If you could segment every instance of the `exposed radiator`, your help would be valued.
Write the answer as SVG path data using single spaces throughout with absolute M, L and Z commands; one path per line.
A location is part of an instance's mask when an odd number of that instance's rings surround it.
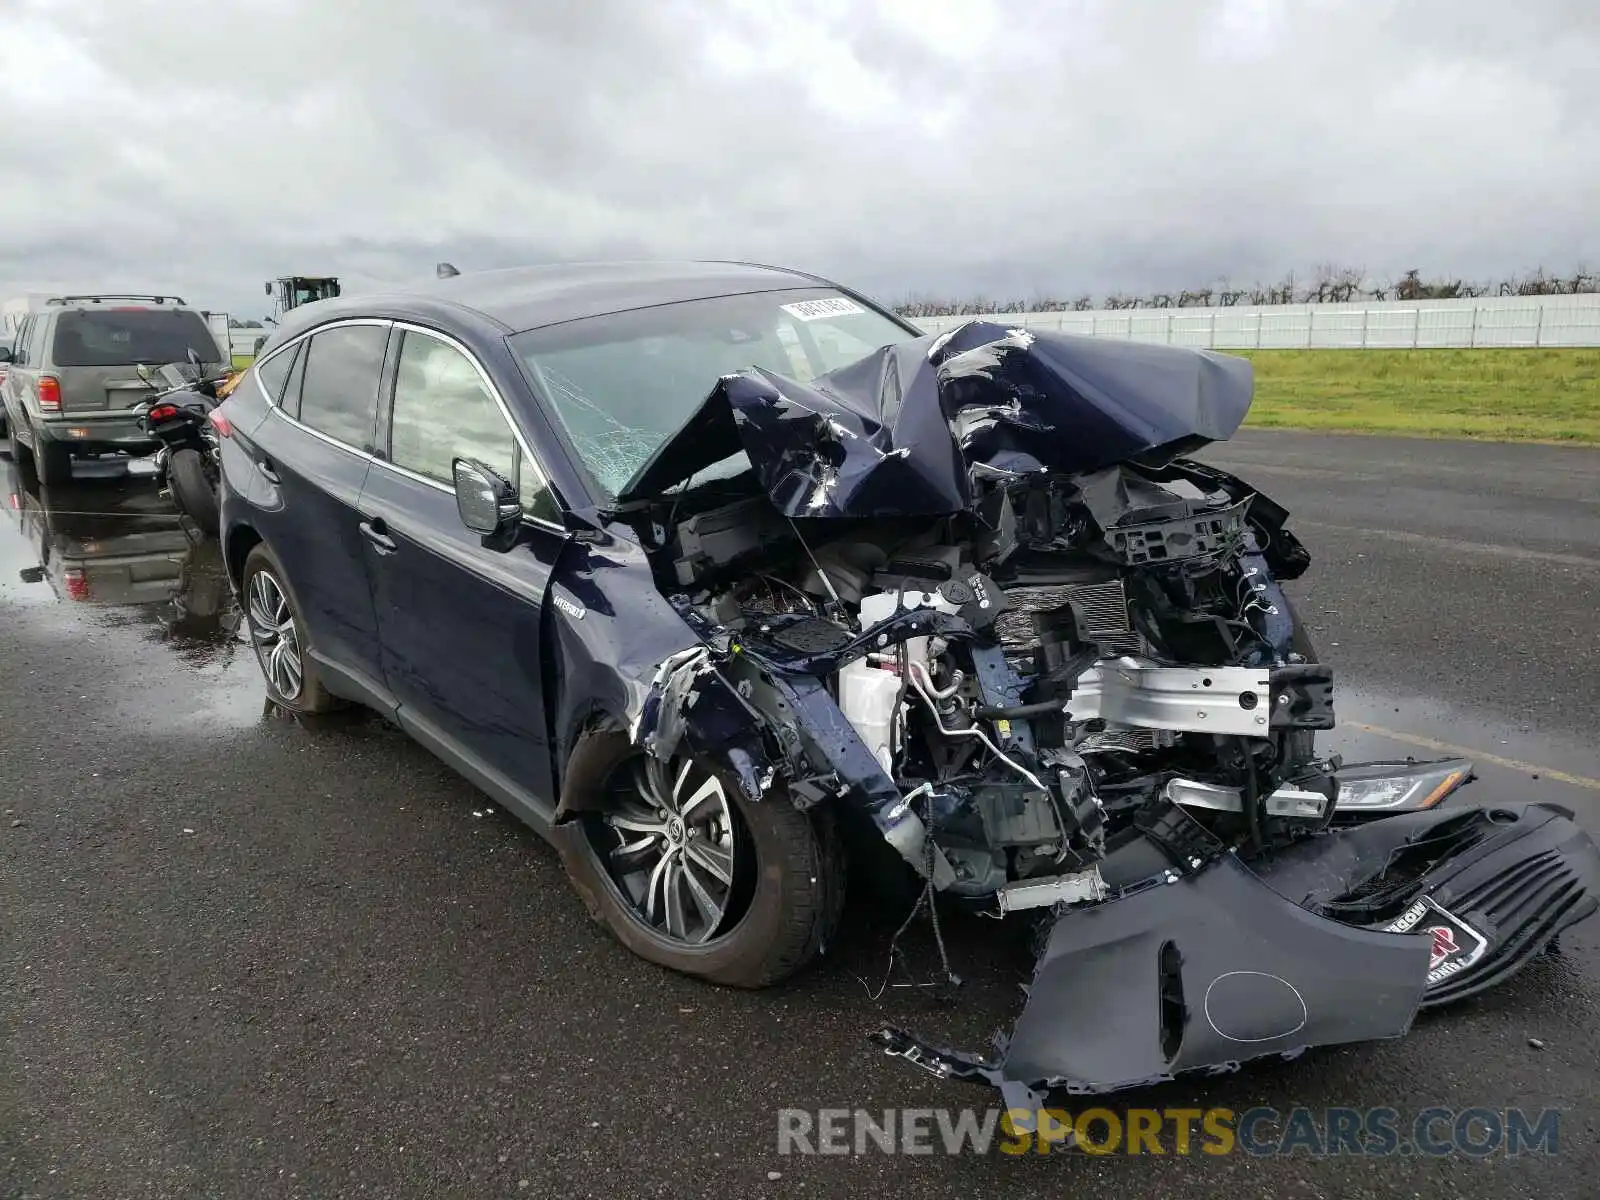
M 1097 645 L 1103 657 L 1112 657 L 1137 652 L 1142 648 L 1138 635 L 1132 630 L 1124 587 L 1119 579 L 1101 583 L 1041 586 L 1021 586 L 1005 589 L 1008 608 L 997 621 L 997 629 L 1008 656 L 1029 656 L 1040 647 L 1040 634 L 1052 626 L 1073 623 L 1080 639 Z

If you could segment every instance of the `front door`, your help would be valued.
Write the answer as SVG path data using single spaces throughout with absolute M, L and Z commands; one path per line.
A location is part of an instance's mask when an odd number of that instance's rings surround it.
M 547 488 L 520 446 L 487 374 L 464 349 L 438 335 L 407 328 L 399 349 L 390 413 L 388 445 L 376 457 L 361 498 L 362 520 L 382 536 L 364 547 L 373 590 L 386 685 L 400 705 L 400 721 L 413 735 L 526 818 L 547 822 L 555 809 L 542 685 L 541 616 L 550 574 L 566 538 L 558 527 L 536 519 L 525 522 L 519 542 L 507 551 L 489 549 L 459 521 L 453 487 L 453 459 L 475 458 L 519 485 L 526 512 L 550 513 Z

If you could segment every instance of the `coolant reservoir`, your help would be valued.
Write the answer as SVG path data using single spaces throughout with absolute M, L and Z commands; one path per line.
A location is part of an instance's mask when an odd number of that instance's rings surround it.
M 892 735 L 896 707 L 901 691 L 901 678 L 897 671 L 880 667 L 864 658 L 842 666 L 838 674 L 839 705 L 842 711 L 886 771 L 892 774 L 893 758 Z M 863 596 L 859 609 L 861 628 L 867 629 L 892 616 L 901 608 L 909 610 L 932 608 L 947 612 L 958 611 L 958 607 L 936 592 L 907 592 L 903 593 L 881 592 Z M 917 637 L 905 641 L 906 661 L 928 669 L 928 637 Z
M 872 665 L 865 658 L 846 664 L 838 673 L 839 707 L 887 773 L 893 772 L 892 732 L 896 705 L 900 691 L 901 682 L 898 673 Z

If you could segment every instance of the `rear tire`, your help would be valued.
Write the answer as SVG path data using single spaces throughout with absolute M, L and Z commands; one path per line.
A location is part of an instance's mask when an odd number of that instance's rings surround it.
M 819 808 L 808 813 L 796 809 L 780 782 L 755 803 L 745 798 L 734 777 L 707 764 L 680 758 L 666 768 L 668 782 L 687 767 L 700 779 L 718 782 L 733 824 L 726 915 L 713 934 L 695 940 L 670 936 L 662 926 L 652 925 L 612 872 L 606 840 L 619 838 L 604 817 L 644 755 L 621 731 L 588 733 L 576 746 L 567 765 L 562 801 L 572 817 L 555 828 L 555 839 L 569 876 L 592 916 L 638 956 L 678 972 L 728 986 L 755 989 L 774 985 L 801 970 L 830 944 L 842 910 L 845 886 L 844 858 L 830 812 Z M 679 887 L 683 873 L 663 877 L 663 908 L 666 887 Z M 695 807 L 692 799 L 680 809 L 686 814 Z
M 320 679 L 300 611 L 280 562 L 264 543 L 253 547 L 245 561 L 241 576 L 241 593 L 247 629 L 265 680 L 269 700 L 286 711 L 297 714 L 322 714 L 333 710 L 337 704 Z
M 7 431 L 5 446 L 12 460 L 18 468 L 28 473 L 33 473 L 33 458 L 30 449 L 18 439 L 15 425 L 9 425 Z
M 176 506 L 189 517 L 207 534 L 215 537 L 219 530 L 219 498 L 200 453 L 192 449 L 182 449 L 173 454 L 168 467 L 168 481 Z
M 52 487 L 69 485 L 72 481 L 71 453 L 68 447 L 42 438 L 36 433 L 35 469 L 41 484 Z

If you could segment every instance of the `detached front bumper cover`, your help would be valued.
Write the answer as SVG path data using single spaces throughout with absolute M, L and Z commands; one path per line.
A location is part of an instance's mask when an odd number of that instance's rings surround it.
M 1561 930 L 1595 912 L 1600 884 L 1600 852 L 1563 809 L 1532 804 L 1414 813 L 1318 835 L 1251 869 L 1232 852 L 1176 859 L 1171 840 L 1147 836 L 1107 857 L 1107 878 L 1160 850 L 1172 865 L 1099 904 L 1059 911 L 1045 937 L 1024 1010 L 995 1055 L 982 1056 L 935 1046 L 895 1027 L 879 1030 L 873 1039 L 893 1054 L 943 1076 L 999 1087 L 1009 1107 L 1038 1108 L 1051 1088 L 1079 1094 L 1111 1092 L 1195 1073 L 1220 1073 L 1265 1056 L 1294 1057 L 1309 1048 L 1402 1036 L 1419 1009 L 1461 998 L 1504 980 L 1550 944 Z

